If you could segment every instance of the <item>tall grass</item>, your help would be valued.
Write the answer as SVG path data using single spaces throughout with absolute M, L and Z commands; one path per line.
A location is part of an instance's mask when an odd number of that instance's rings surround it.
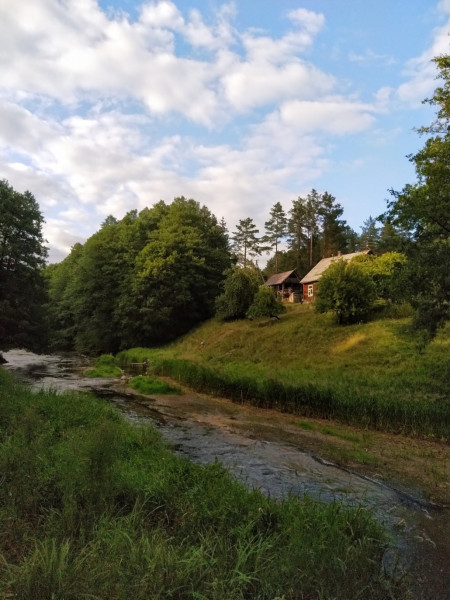
M 0 551 L 0 598 L 23 600 L 150 599 L 232 600 L 255 599 L 363 599 L 402 598 L 402 593 L 396 583 L 380 574 L 381 559 L 387 544 L 386 535 L 367 510 L 289 498 L 277 503 L 256 491 L 248 492 L 217 463 L 203 468 L 174 456 L 162 442 L 156 431 L 148 427 L 134 428 L 123 420 L 116 411 L 89 395 L 34 393 L 18 385 L 0 368 Z
M 419 346 L 408 330 L 408 319 L 379 319 L 365 324 L 339 327 L 326 315 L 317 315 L 306 306 L 290 307 L 287 314 L 278 322 L 267 320 L 221 323 L 210 321 L 171 346 L 157 350 L 138 348 L 122 352 L 116 358 L 125 369 L 129 363 L 147 360 L 154 373 L 164 373 L 200 391 L 221 395 L 230 399 L 305 416 L 332 419 L 376 430 L 450 440 L 450 327 L 442 331 L 435 341 L 424 349 Z
M 191 361 L 180 359 L 155 357 L 149 362 L 154 373 L 169 376 L 199 391 L 222 396 L 237 402 L 248 403 L 261 408 L 268 408 L 303 416 L 338 420 L 342 422 L 387 432 L 426 436 L 446 440 L 450 439 L 450 400 L 400 398 L 392 394 L 379 395 L 359 394 L 351 389 L 344 389 L 340 386 L 333 387 L 307 382 L 296 385 L 273 379 L 218 371 Z

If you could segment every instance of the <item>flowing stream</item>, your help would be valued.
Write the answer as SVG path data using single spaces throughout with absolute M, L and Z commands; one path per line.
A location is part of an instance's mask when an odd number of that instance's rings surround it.
M 408 493 L 330 463 L 283 440 L 282 430 L 275 441 L 269 441 L 262 435 L 251 434 L 242 425 L 245 414 L 259 412 L 261 417 L 266 413 L 261 409 L 237 405 L 227 401 L 203 396 L 189 395 L 146 398 L 118 392 L 114 386 L 115 380 L 83 378 L 79 359 L 56 356 L 40 356 L 19 350 L 2 353 L 7 361 L 6 367 L 14 371 L 35 389 L 46 388 L 63 391 L 68 390 L 89 391 L 114 403 L 128 420 L 134 423 L 152 422 L 173 447 L 175 452 L 201 464 L 206 464 L 218 460 L 250 488 L 256 488 L 277 499 L 289 493 L 302 498 L 305 494 L 317 500 L 342 502 L 346 505 L 371 507 L 376 517 L 391 531 L 395 547 L 384 556 L 383 567 L 388 571 L 396 567 L 413 576 L 413 600 L 450 600 L 450 510 L 430 504 L 417 493 Z

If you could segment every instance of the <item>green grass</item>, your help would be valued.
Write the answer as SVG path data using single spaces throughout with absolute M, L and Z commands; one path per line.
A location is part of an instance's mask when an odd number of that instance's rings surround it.
M 17 384 L 8 373 L 0 369 L 0 554 L 0 598 L 19 600 L 98 600 L 107 599 L 160 600 L 189 600 L 299 599 L 374 600 L 403 598 L 397 583 L 382 576 L 379 565 L 387 545 L 387 536 L 368 510 L 290 498 L 276 502 L 256 491 L 250 492 L 232 478 L 217 462 L 204 468 L 172 455 L 155 430 L 148 427 L 133 428 L 112 408 L 89 395 L 33 392 Z
M 147 376 L 140 375 L 140 376 L 135 377 L 129 381 L 129 385 L 134 389 L 144 394 L 179 394 L 183 391 L 178 387 L 170 384 L 159 380 L 153 379 Z
M 91 369 L 88 369 L 85 373 L 86 376 L 92 378 L 102 377 L 109 378 L 116 378 L 121 377 L 122 373 L 121 369 L 116 365 L 115 359 L 112 354 L 104 354 L 99 357 L 95 362 L 95 367 Z
M 336 325 L 331 315 L 316 315 L 310 306 L 288 306 L 288 311 L 279 321 L 265 320 L 251 322 L 246 320 L 224 323 L 213 320 L 206 323 L 174 344 L 158 350 L 139 348 L 121 352 L 116 359 L 124 369 L 131 362 L 149 361 L 151 371 L 173 377 L 195 389 L 224 396 L 236 401 L 250 402 L 258 406 L 274 408 L 309 417 L 327 418 L 378 430 L 450 440 L 450 326 L 446 327 L 431 344 L 423 348 L 408 330 L 410 318 L 378 318 L 368 323 L 343 327 Z

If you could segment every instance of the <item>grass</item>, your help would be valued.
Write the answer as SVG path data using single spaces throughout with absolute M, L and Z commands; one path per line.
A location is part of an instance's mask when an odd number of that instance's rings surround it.
M 343 327 L 336 325 L 331 315 L 316 315 L 309 305 L 288 306 L 288 312 L 278 321 L 263 319 L 251 322 L 244 320 L 223 324 L 213 319 L 172 345 L 156 350 L 137 348 L 120 353 L 116 359 L 124 369 L 129 363 L 147 360 L 154 373 L 163 373 L 199 390 L 224 396 L 236 401 L 248 401 L 258 406 L 274 408 L 309 417 L 315 416 L 388 432 L 424 436 L 440 440 L 450 440 L 450 325 L 430 344 L 423 348 L 408 330 L 409 317 L 378 318 L 368 323 Z
M 380 573 L 381 560 L 388 543 L 385 533 L 367 509 L 288 498 L 277 503 L 257 491 L 249 492 L 217 463 L 203 467 L 174 456 L 162 442 L 157 432 L 150 427 L 133 428 L 112 408 L 89 395 L 43 392 L 34 393 L 16 383 L 10 375 L 0 368 L 0 469 L 3 484 L 0 489 L 0 598 L 23 600 L 95 600 L 108 599 L 241 600 L 252 598 L 262 600 L 337 599 L 374 600 L 403 598 L 399 584 Z
M 182 392 L 181 388 L 159 380 L 153 379 L 147 376 L 142 375 L 135 377 L 129 381 L 129 386 L 138 391 L 144 394 L 179 394 Z
M 121 377 L 122 373 L 121 369 L 116 365 L 115 359 L 112 354 L 104 354 L 99 357 L 95 362 L 95 367 L 91 369 L 88 369 L 85 373 L 86 376 L 92 378 L 102 377 L 109 378 L 116 378 Z

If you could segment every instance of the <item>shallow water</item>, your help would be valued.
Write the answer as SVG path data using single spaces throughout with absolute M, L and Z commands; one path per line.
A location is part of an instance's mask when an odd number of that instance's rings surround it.
M 20 350 L 3 353 L 8 363 L 6 367 L 15 371 L 36 389 L 74 390 L 91 391 L 115 404 L 129 421 L 135 423 L 151 422 L 174 447 L 175 452 L 201 464 L 206 464 L 218 460 L 250 488 L 257 488 L 266 494 L 278 498 L 290 493 L 300 498 L 305 495 L 323 501 L 335 501 L 354 506 L 362 505 L 373 510 L 376 518 L 388 528 L 395 540 L 395 548 L 385 555 L 384 568 L 389 571 L 398 559 L 401 569 L 411 574 L 414 581 L 413 599 L 422 600 L 450 600 L 450 514 L 448 510 L 435 508 L 419 495 L 397 490 L 382 483 L 341 468 L 310 453 L 302 451 L 283 440 L 282 431 L 277 441 L 269 441 L 253 435 L 238 427 L 244 413 L 258 409 L 240 406 L 227 401 L 195 395 L 156 397 L 152 400 L 119 393 L 113 388 L 115 380 L 83 378 L 82 371 L 83 360 L 53 356 L 38 356 Z

